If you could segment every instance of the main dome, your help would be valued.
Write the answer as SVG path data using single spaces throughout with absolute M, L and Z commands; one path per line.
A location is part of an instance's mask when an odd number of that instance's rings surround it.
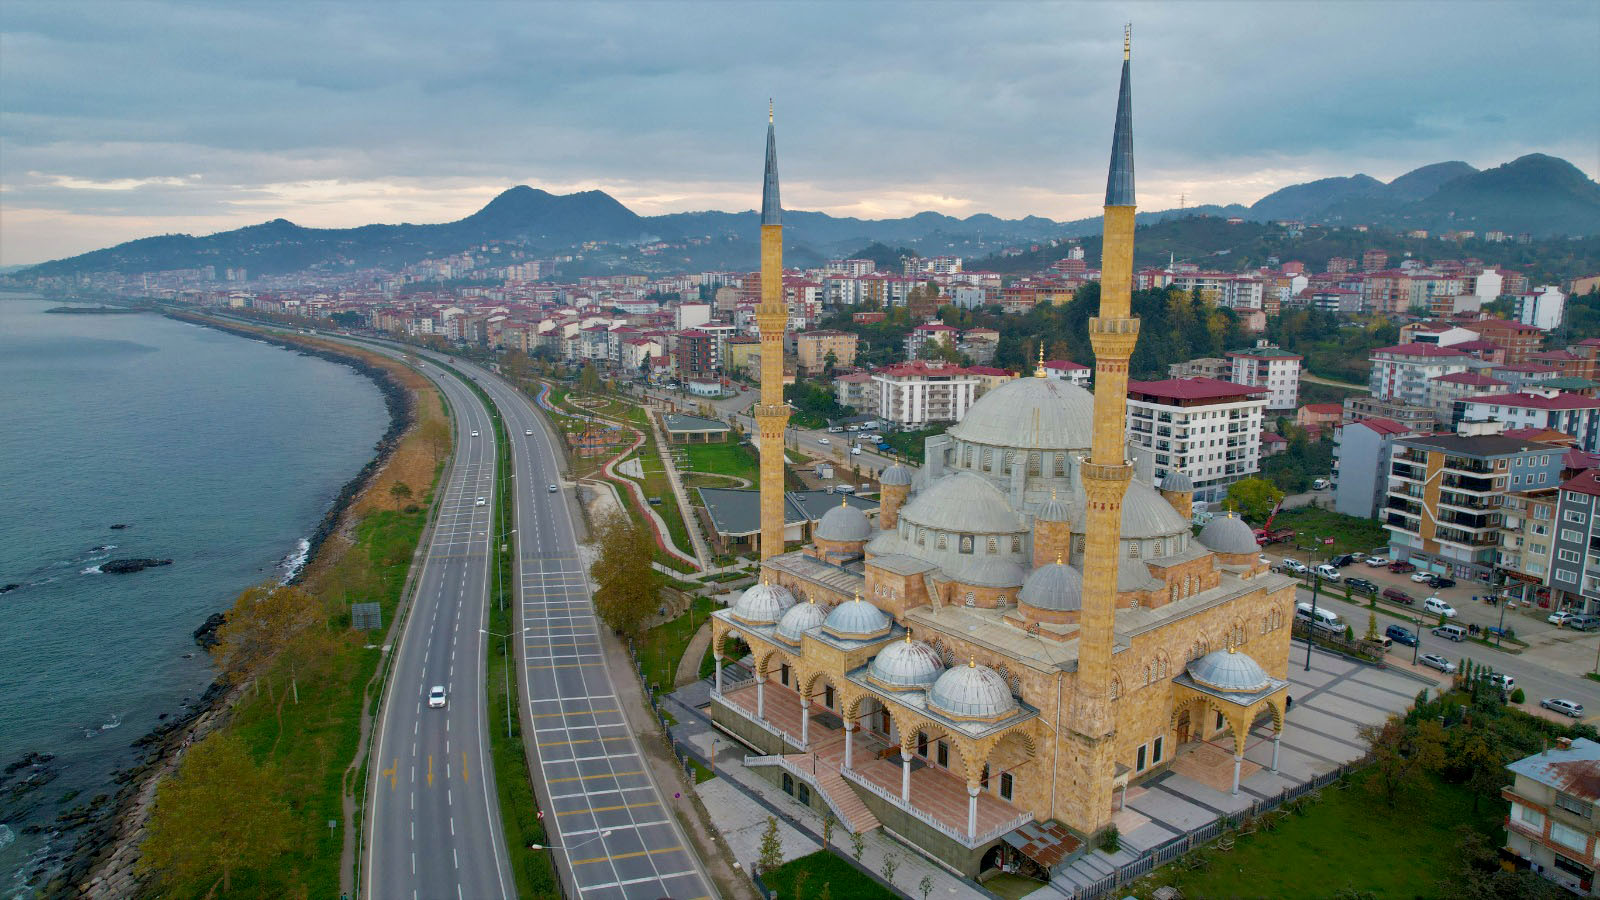
M 1271 679 L 1261 666 L 1247 654 L 1237 652 L 1231 649 L 1214 651 L 1189 664 L 1186 669 L 1189 677 L 1203 686 L 1226 693 L 1255 693 L 1266 689 L 1271 683 Z
M 1012 380 L 990 391 L 976 401 L 959 423 L 949 429 L 949 434 L 957 440 L 992 446 L 1045 450 L 1084 450 L 1092 445 L 1093 397 L 1090 392 L 1067 381 L 1036 377 L 1025 377 Z
M 999 719 L 1017 709 L 1017 704 L 1004 678 L 987 666 L 980 667 L 970 662 L 968 666 L 952 668 L 939 677 L 928 694 L 927 705 L 931 709 L 957 719 Z
M 869 666 L 868 675 L 871 680 L 890 690 L 927 689 L 935 683 L 944 671 L 944 667 L 937 651 L 924 642 L 911 640 L 909 632 L 905 641 L 891 643 L 875 656 Z
M 736 619 L 747 624 L 756 625 L 768 625 L 776 623 L 784 613 L 797 602 L 792 593 L 784 586 L 762 582 L 747 589 L 734 604 L 730 614 Z

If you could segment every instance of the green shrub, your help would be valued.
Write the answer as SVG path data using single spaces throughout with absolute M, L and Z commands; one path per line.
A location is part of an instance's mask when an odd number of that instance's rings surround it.
M 1525 692 L 1521 688 L 1517 688 L 1512 691 L 1510 699 L 1512 703 L 1521 704 L 1525 702 L 1526 698 Z

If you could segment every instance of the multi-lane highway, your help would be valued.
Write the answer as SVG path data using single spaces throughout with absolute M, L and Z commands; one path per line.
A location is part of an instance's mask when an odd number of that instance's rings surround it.
M 569 895 L 587 900 L 687 900 L 711 896 L 708 879 L 652 777 L 610 677 L 589 588 L 587 568 L 579 556 L 565 487 L 561 483 L 557 450 L 529 399 L 491 373 L 458 361 L 453 364 L 477 378 L 500 411 L 511 439 L 515 492 L 522 697 L 531 726 L 523 734 L 539 778 L 539 794 L 556 860 Z
M 433 365 L 425 373 L 439 385 L 452 408 L 457 432 L 456 448 L 444 483 L 437 521 L 426 548 L 410 614 L 399 640 L 375 731 L 364 839 L 360 895 L 369 898 L 420 900 L 502 898 L 515 896 L 489 759 L 484 678 L 486 614 L 496 463 L 493 425 L 481 399 L 461 380 Z M 446 689 L 444 706 L 430 706 L 428 694 L 435 685 Z

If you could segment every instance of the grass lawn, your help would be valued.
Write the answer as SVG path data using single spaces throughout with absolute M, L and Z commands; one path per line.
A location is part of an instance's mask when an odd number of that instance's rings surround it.
M 707 621 L 713 608 L 713 601 L 707 597 L 696 597 L 690 610 L 677 618 L 649 630 L 634 643 L 643 672 L 643 680 L 646 685 L 654 683 L 666 689 L 673 684 L 676 671 L 685 649 L 696 630 Z
M 1178 884 L 1185 897 L 1326 897 L 1336 891 L 1354 890 L 1382 897 L 1441 897 L 1437 883 L 1446 876 L 1457 843 L 1454 828 L 1465 823 L 1490 836 L 1493 847 L 1503 842 L 1501 803 L 1483 800 L 1474 813 L 1472 797 L 1467 787 L 1436 783 L 1432 791 L 1392 811 L 1365 788 L 1365 776 L 1357 774 L 1346 789 L 1324 788 L 1321 799 L 1309 805 L 1303 815 L 1288 815 L 1274 832 L 1261 831 L 1238 839 L 1233 850 L 1225 852 L 1209 848 L 1210 867 L 1195 872 L 1170 865 L 1137 884 L 1143 898 L 1160 885 Z
M 1295 544 L 1309 546 L 1314 539 L 1332 537 L 1335 543 L 1331 546 L 1316 544 L 1315 556 L 1325 559 L 1331 550 L 1335 554 L 1359 551 L 1369 552 L 1388 543 L 1388 532 L 1378 522 L 1337 513 L 1329 510 L 1306 507 L 1281 511 L 1273 521 L 1273 528 L 1293 528 L 1304 535 L 1296 537 Z
M 710 444 L 697 444 L 675 445 L 675 449 L 682 449 L 688 457 L 688 470 L 698 472 L 715 473 L 745 478 L 754 483 L 759 475 L 759 464 L 757 456 L 751 447 L 737 443 L 714 443 Z
M 990 891 L 1009 900 L 1018 900 L 1045 886 L 1043 882 L 1030 878 L 1009 873 L 1000 873 L 989 878 L 983 882 L 983 886 Z
M 896 895 L 854 868 L 846 860 L 827 850 L 821 850 L 792 860 L 777 868 L 762 874 L 762 880 L 768 888 L 787 900 L 817 900 L 826 885 L 831 897 L 837 900 L 893 900 Z M 800 888 L 795 888 L 795 876 L 802 872 L 807 873 Z

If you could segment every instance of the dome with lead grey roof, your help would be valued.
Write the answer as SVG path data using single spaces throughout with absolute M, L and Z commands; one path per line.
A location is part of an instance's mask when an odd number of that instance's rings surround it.
M 756 625 L 768 625 L 776 623 L 789 608 L 795 605 L 795 598 L 787 588 L 781 585 L 774 585 L 764 581 L 746 589 L 733 606 L 731 610 L 732 617 L 747 624 Z
M 1077 570 L 1059 561 L 1038 567 L 1027 577 L 1020 595 L 1021 602 L 1037 609 L 1059 611 L 1079 611 L 1082 605 L 1082 576 Z
M 1160 486 L 1162 490 L 1174 492 L 1187 492 L 1192 493 L 1194 489 L 1192 479 L 1186 473 L 1175 471 L 1170 471 L 1162 478 Z
M 1070 522 L 1072 517 L 1071 507 L 1065 500 L 1058 497 L 1056 491 L 1052 488 L 1051 497 L 1039 509 L 1036 515 L 1036 520 L 1050 522 Z
M 858 542 L 865 541 L 872 536 L 873 530 L 864 512 L 858 508 L 851 506 L 842 497 L 840 505 L 828 510 L 821 518 L 816 528 L 815 537 L 824 540 L 847 542 Z
M 1261 666 L 1248 655 L 1230 648 L 1212 652 L 1188 664 L 1186 670 L 1190 678 L 1201 685 L 1218 691 L 1230 693 L 1254 693 L 1267 689 L 1271 684 L 1271 679 Z
M 1007 497 L 984 477 L 970 472 L 956 472 L 936 479 L 905 506 L 900 513 L 900 518 L 910 524 L 957 533 L 972 534 L 1016 533 L 1025 530 L 1021 520 L 1010 507 Z
M 956 556 L 955 562 L 947 564 L 946 571 L 953 580 L 964 585 L 995 588 L 1018 587 L 1024 583 L 1026 576 L 1025 570 L 1015 559 L 997 556 L 975 554 L 970 556 Z
M 1252 528 L 1241 518 L 1230 512 L 1224 515 L 1215 516 L 1202 529 L 1197 539 L 1201 544 L 1214 551 L 1227 554 L 1259 554 L 1259 546 Z
M 927 707 L 956 719 L 999 719 L 1016 710 L 1018 706 L 1005 679 L 988 666 L 978 667 L 970 660 L 968 666 L 958 666 L 948 670 L 937 679 L 927 696 Z
M 897 462 L 884 470 L 879 479 L 880 486 L 895 486 L 910 485 L 912 481 L 911 472 L 904 466 Z
M 916 689 L 927 690 L 937 681 L 945 669 L 938 652 L 925 642 L 913 640 L 908 632 L 905 640 L 889 644 L 874 657 L 869 666 L 868 677 L 875 682 L 889 689 Z
M 1171 503 L 1147 484 L 1134 477 L 1129 483 L 1123 499 L 1121 533 L 1122 539 L 1145 539 L 1187 534 L 1191 527 L 1190 523 L 1174 509 Z M 1080 484 L 1075 489 L 1075 500 L 1072 525 L 1074 533 L 1085 533 L 1087 529 L 1087 501 Z
M 822 625 L 828 612 L 828 607 L 817 604 L 813 598 L 809 602 L 792 605 L 780 618 L 775 633 L 777 637 L 793 644 L 800 644 L 802 633 Z
M 1093 396 L 1086 390 L 1067 381 L 1036 377 L 1025 377 L 1009 381 L 980 397 L 948 433 L 956 440 L 997 447 L 1045 450 L 1082 450 L 1092 446 Z
M 858 594 L 853 600 L 839 604 L 826 616 L 821 629 L 831 636 L 848 639 L 868 640 L 888 635 L 894 622 L 882 610 L 861 598 Z

